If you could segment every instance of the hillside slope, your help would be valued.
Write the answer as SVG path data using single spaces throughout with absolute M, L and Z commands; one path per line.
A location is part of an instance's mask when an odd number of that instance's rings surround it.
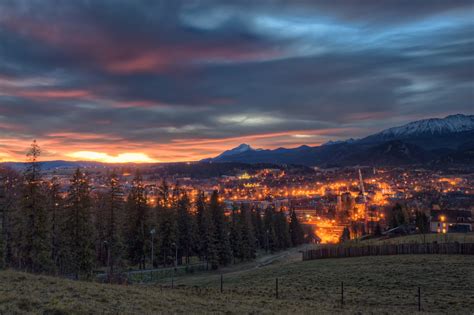
M 8 271 L 0 271 L 0 313 L 15 314 L 143 314 L 172 313 L 285 313 L 318 313 L 322 314 L 337 313 L 404 313 L 417 311 L 417 288 L 422 287 L 422 309 L 429 313 L 470 314 L 474 304 L 472 262 L 472 257 L 439 255 L 392 256 L 368 257 L 297 262 L 288 259 L 258 268 L 224 274 L 224 293 L 220 293 L 220 273 L 185 276 L 174 280 L 179 288 L 169 289 L 169 279 L 164 279 L 162 284 L 123 286 L 80 282 Z M 344 309 L 340 307 L 340 282 L 344 281 L 345 295 Z M 275 298 L 275 277 L 279 279 L 279 300 Z

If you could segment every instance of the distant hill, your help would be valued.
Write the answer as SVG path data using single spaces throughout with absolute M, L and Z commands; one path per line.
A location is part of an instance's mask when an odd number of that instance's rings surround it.
M 53 161 L 48 161 L 40 162 L 41 168 L 44 170 L 50 170 L 58 168 L 64 169 L 69 168 L 76 169 L 74 168 L 95 167 L 104 167 L 106 164 L 100 162 L 78 161 L 73 161 L 55 160 Z M 20 170 L 24 168 L 28 164 L 23 162 L 3 162 L 5 163 L 0 163 L 0 165 L 3 165 L 13 169 Z
M 393 166 L 426 163 L 434 163 L 465 164 L 473 163 L 472 152 L 473 145 L 466 142 L 470 139 L 474 139 L 474 115 L 457 114 L 441 118 L 426 119 L 409 123 L 405 125 L 384 130 L 376 134 L 358 140 L 350 139 L 343 141 L 331 141 L 321 146 L 312 147 L 304 146 L 289 149 L 285 148 L 280 148 L 272 150 L 255 150 L 245 143 L 231 150 L 226 151 L 215 158 L 207 159 L 205 161 L 218 162 L 297 164 L 311 166 L 336 166 L 369 165 Z

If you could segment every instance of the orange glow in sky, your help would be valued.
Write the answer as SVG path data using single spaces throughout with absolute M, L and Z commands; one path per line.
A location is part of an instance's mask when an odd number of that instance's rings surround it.
M 106 153 L 89 151 L 79 151 L 67 155 L 74 159 L 80 160 L 91 161 L 95 161 L 107 163 L 154 163 L 159 162 L 158 160 L 151 158 L 145 153 L 122 153 L 115 156 Z
M 145 163 L 198 161 L 202 159 L 216 156 L 226 150 L 232 149 L 242 143 L 249 143 L 253 148 L 273 149 L 280 146 L 290 148 L 304 144 L 315 146 L 327 141 L 326 130 L 308 130 L 304 131 L 293 131 L 255 134 L 238 137 L 216 138 L 173 139 L 164 144 L 150 141 L 132 141 L 118 136 L 89 133 L 76 133 L 72 132 L 52 133 L 36 139 L 42 150 L 41 161 L 52 160 L 95 161 L 109 163 Z M 9 137 L 0 137 L 0 162 L 11 161 L 25 162 L 25 155 L 33 139 Z

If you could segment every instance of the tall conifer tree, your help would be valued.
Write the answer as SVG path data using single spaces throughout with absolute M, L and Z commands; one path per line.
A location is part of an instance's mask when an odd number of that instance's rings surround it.
M 214 191 L 211 197 L 209 206 L 211 214 L 214 227 L 214 240 L 216 244 L 219 262 L 220 265 L 225 265 L 229 264 L 232 260 L 232 251 L 230 247 L 228 228 L 226 220 L 224 213 L 224 209 L 219 201 L 217 191 Z
M 44 196 L 41 189 L 41 181 L 42 183 L 40 164 L 38 161 L 41 153 L 40 148 L 35 139 L 32 144 L 27 154 L 28 160 L 28 165 L 24 173 L 24 182 L 21 200 L 21 226 L 20 234 L 21 238 L 20 245 L 20 261 L 21 267 L 29 271 L 36 272 L 50 271 L 52 266 L 51 259 L 51 244 L 49 238 L 48 218 L 44 200 Z
M 77 169 L 72 178 L 65 209 L 64 235 L 63 248 L 67 262 L 66 267 L 67 271 L 72 272 L 77 279 L 81 275 L 90 276 L 94 264 L 94 246 L 93 242 L 94 236 L 92 226 L 91 215 L 92 205 L 90 195 L 90 188 L 88 180 L 81 170 Z
M 133 181 L 131 190 L 127 198 L 126 211 L 126 238 L 128 257 L 129 261 L 133 264 L 138 264 L 140 268 L 145 268 L 146 256 L 149 241 L 150 241 L 150 230 L 149 214 L 145 189 L 140 173 L 138 171 Z

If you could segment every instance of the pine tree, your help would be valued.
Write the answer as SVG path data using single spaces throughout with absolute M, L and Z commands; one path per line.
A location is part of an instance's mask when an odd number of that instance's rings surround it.
M 0 169 L 0 175 L 2 179 L 2 183 L 3 197 L 0 205 L 1 217 L 1 226 L 0 224 L 1 232 L 2 248 L 0 249 L 2 258 L 0 265 L 4 267 L 20 267 L 21 233 L 17 233 L 23 228 L 24 221 L 19 204 L 22 191 L 20 190 L 22 179 L 20 174 L 10 169 Z
M 62 197 L 60 195 L 60 187 L 59 182 L 57 177 L 53 177 L 46 187 L 46 194 L 47 208 L 49 212 L 51 235 L 51 259 L 56 268 L 61 268 L 61 263 L 62 229 L 61 229 L 63 222 L 61 221 L 65 218 L 61 211 L 64 205 Z
M 350 231 L 348 227 L 345 227 L 343 230 L 343 232 L 340 238 L 340 242 L 342 243 L 347 241 L 350 240 Z
M 376 236 L 381 236 L 382 234 L 382 228 L 379 222 L 377 222 L 377 223 L 374 230 L 373 235 Z
M 302 227 L 297 217 L 296 212 L 292 210 L 290 215 L 290 219 L 289 228 L 291 239 L 293 246 L 296 246 L 300 245 L 304 243 L 304 232 Z
M 245 207 L 242 207 L 240 211 L 239 226 L 240 242 L 239 255 L 241 259 L 246 260 L 254 259 L 256 256 L 256 243 L 254 235 L 252 223 L 249 212 Z
M 395 227 L 406 224 L 408 220 L 407 215 L 405 210 L 401 205 L 397 203 L 392 209 L 390 215 L 389 221 L 391 227 Z
M 273 207 L 269 207 L 265 210 L 264 215 L 263 222 L 265 237 L 265 245 L 264 247 L 266 251 L 270 251 L 273 252 L 278 249 L 277 244 L 275 226 L 275 211 Z
M 229 264 L 232 260 L 232 252 L 230 246 L 228 230 L 227 223 L 225 219 L 224 210 L 221 204 L 218 199 L 218 194 L 215 190 L 211 196 L 209 207 L 211 214 L 214 227 L 214 234 L 215 242 L 217 249 L 219 264 L 221 265 L 225 265 Z
M 237 213 L 238 211 L 235 206 L 232 209 L 230 228 L 229 242 L 231 247 L 234 260 L 234 264 L 235 262 L 235 258 L 242 258 L 240 254 L 241 254 L 241 237 L 239 225 L 239 219 L 240 219 Z
M 207 265 L 211 265 L 211 269 L 217 269 L 219 264 L 218 254 L 217 247 L 217 242 L 215 238 L 214 226 L 210 210 L 205 201 L 204 193 L 199 192 L 196 202 L 196 213 L 197 229 L 199 237 L 198 240 L 199 245 L 198 249 L 200 257 L 206 261 Z
M 13 262 L 13 233 L 14 215 L 15 213 L 18 190 L 15 186 L 18 184 L 19 177 L 17 173 L 12 170 L 0 167 L 0 268 L 3 268 L 11 266 Z
M 204 195 L 201 191 L 199 191 L 195 203 L 196 220 L 198 240 L 196 246 L 196 250 L 201 260 L 206 258 L 207 249 L 209 241 L 209 236 L 210 224 L 206 218 L 206 207 Z
M 148 247 L 147 245 L 150 240 L 149 237 L 151 229 L 150 230 L 149 214 L 145 190 L 140 173 L 138 171 L 133 181 L 131 190 L 128 196 L 126 206 L 127 213 L 126 228 L 126 238 L 128 257 L 129 261 L 133 264 L 138 264 L 140 268 L 145 269 L 146 255 Z
M 37 272 L 50 271 L 52 266 L 51 257 L 51 244 L 49 238 L 48 220 L 47 213 L 44 202 L 44 196 L 41 190 L 41 173 L 40 164 L 38 161 L 41 151 L 35 139 L 32 144 L 30 149 L 27 155 L 29 163 L 24 173 L 24 182 L 21 199 L 21 230 L 20 235 L 21 239 L 20 244 L 20 268 L 24 268 L 28 271 Z
M 262 220 L 261 214 L 261 210 L 257 208 L 251 212 L 252 220 L 252 224 L 254 228 L 254 232 L 256 241 L 256 246 L 259 248 L 264 249 L 265 247 L 265 233 Z
M 177 208 L 177 220 L 178 238 L 177 242 L 178 246 L 178 263 L 182 264 L 183 257 L 185 257 L 185 262 L 187 265 L 190 261 L 190 257 L 192 253 L 193 246 L 194 234 L 193 236 L 194 228 L 193 217 L 190 212 L 190 202 L 188 197 L 186 193 L 182 192 L 179 197 Z
M 107 245 L 108 235 L 108 230 L 107 230 L 109 214 L 108 205 L 108 192 L 104 191 L 98 191 L 91 195 L 93 207 L 93 217 L 95 236 L 96 260 L 100 266 L 108 267 L 108 249 Z
M 0 167 L 0 230 L 0 269 L 6 267 L 8 263 L 7 253 L 8 241 L 8 231 L 10 227 L 9 219 L 10 207 L 7 203 L 7 174 L 6 170 Z
M 108 190 L 106 198 L 106 212 L 107 210 L 106 224 L 105 245 L 107 253 L 107 264 L 109 269 L 109 273 L 113 275 L 116 266 L 122 263 L 123 252 L 122 233 L 121 229 L 122 225 L 123 193 L 117 176 L 114 171 L 110 176 L 108 183 Z
M 290 247 L 291 245 L 291 239 L 289 231 L 289 225 L 287 219 L 285 215 L 282 211 L 278 211 L 280 212 L 276 212 L 274 222 L 275 226 L 276 244 L 277 248 L 281 250 L 282 249 L 286 249 Z
M 157 217 L 157 237 L 159 252 L 159 257 L 165 265 L 174 263 L 176 258 L 177 245 L 177 218 L 175 205 L 169 197 L 169 187 L 164 179 L 159 189 L 159 198 L 156 209 Z
M 63 249 L 66 259 L 66 270 L 73 273 L 77 279 L 82 275 L 90 276 L 94 264 L 94 254 L 93 233 L 91 217 L 92 204 L 90 196 L 90 188 L 88 180 L 85 175 L 78 168 L 72 177 L 66 203 L 64 221 L 64 232 Z
M 429 218 L 425 213 L 421 211 L 417 211 L 415 214 L 415 224 L 417 229 L 419 233 L 423 235 L 423 242 L 426 243 L 426 236 L 425 234 L 429 232 Z

